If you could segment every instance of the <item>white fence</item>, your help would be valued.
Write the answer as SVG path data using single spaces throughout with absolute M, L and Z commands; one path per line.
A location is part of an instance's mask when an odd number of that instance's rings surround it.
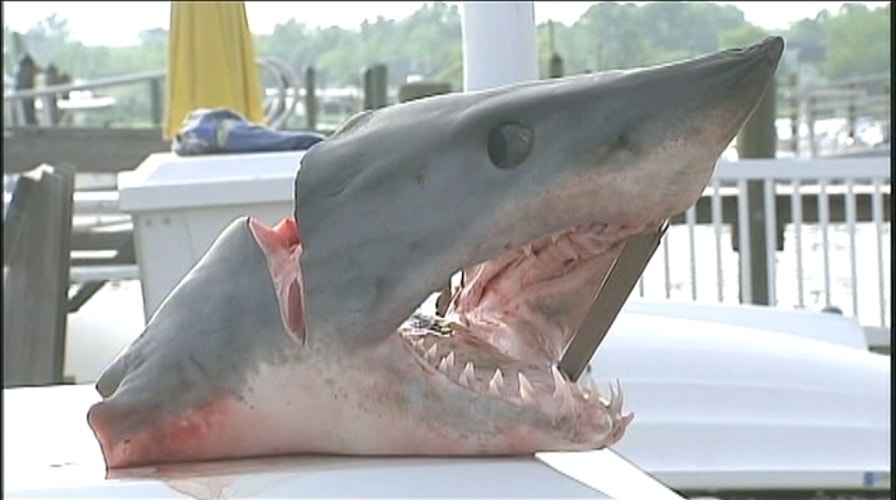
M 644 297 L 731 303 L 753 302 L 755 289 L 752 281 L 750 232 L 751 210 L 747 187 L 749 181 L 761 181 L 765 215 L 762 225 L 765 233 L 766 272 L 769 303 L 773 306 L 818 309 L 834 305 L 845 314 L 857 317 L 874 343 L 889 345 L 890 314 L 892 305 L 891 260 L 891 220 L 885 209 L 891 190 L 890 156 L 869 158 L 793 160 L 773 159 L 751 159 L 720 163 L 701 200 L 709 209 L 709 220 L 698 224 L 698 208 L 694 206 L 684 214 L 684 223 L 671 226 L 659 250 L 647 267 L 635 292 Z M 788 210 L 782 227 L 778 227 L 781 214 L 776 213 L 783 205 Z M 808 200 L 815 198 L 818 204 L 808 204 L 814 217 L 804 218 Z M 782 232 L 784 249 L 775 248 Z M 728 219 L 739 229 L 734 234 Z M 836 217 L 832 217 L 832 207 L 836 207 Z M 733 248 L 733 242 L 740 248 L 738 253 Z

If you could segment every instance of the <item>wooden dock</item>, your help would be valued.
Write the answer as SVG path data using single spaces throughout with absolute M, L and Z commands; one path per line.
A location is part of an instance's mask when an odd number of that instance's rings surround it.
M 97 203 L 80 207 L 76 202 L 76 174 L 111 174 L 136 168 L 149 154 L 170 150 L 170 145 L 161 139 L 161 129 L 115 129 L 15 127 L 4 129 L 3 156 L 4 174 L 20 174 L 4 222 L 4 265 L 5 269 L 4 318 L 4 387 L 62 383 L 67 313 L 76 311 L 110 279 L 102 269 L 136 266 L 132 228 L 127 224 L 111 228 L 94 225 L 73 226 L 73 215 L 91 215 Z M 72 253 L 104 251 L 107 257 L 92 259 L 77 257 Z
M 14 127 L 4 128 L 3 147 L 3 168 L 5 174 L 18 173 L 31 169 L 40 164 L 59 165 L 70 165 L 79 173 L 115 173 L 136 168 L 150 153 L 170 151 L 170 143 L 162 139 L 161 129 L 70 128 Z

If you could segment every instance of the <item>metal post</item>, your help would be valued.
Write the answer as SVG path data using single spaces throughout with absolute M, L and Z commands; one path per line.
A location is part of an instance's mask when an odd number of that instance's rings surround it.
M 317 118 L 318 106 L 316 96 L 316 73 L 314 67 L 308 66 L 305 71 L 304 85 L 305 89 L 304 103 L 304 107 L 306 119 L 306 126 L 308 130 L 316 131 L 317 123 Z
M 462 4 L 462 28 L 464 71 L 464 90 L 469 91 L 496 87 L 513 83 L 538 79 L 538 69 L 533 2 L 468 2 Z
M 768 250 L 765 228 L 767 214 L 765 205 L 762 180 L 747 181 L 747 198 L 749 205 L 749 228 L 738 228 L 739 231 L 748 230 L 750 247 L 749 256 L 749 263 L 752 297 L 752 303 L 761 304 L 770 304 L 769 287 L 776 284 L 768 282 L 767 254 Z M 737 150 L 740 158 L 774 158 L 776 150 L 775 109 L 775 82 L 773 80 L 751 116 L 737 136 Z M 744 263 L 741 256 L 739 260 L 741 267 Z

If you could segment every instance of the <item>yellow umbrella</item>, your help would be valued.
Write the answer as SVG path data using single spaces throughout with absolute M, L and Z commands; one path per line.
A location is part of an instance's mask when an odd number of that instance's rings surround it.
M 165 138 L 170 139 L 175 135 L 187 113 L 195 109 L 225 107 L 241 113 L 250 121 L 263 124 L 264 118 L 261 84 L 255 58 L 254 46 L 243 2 L 171 2 L 167 83 L 167 97 Z

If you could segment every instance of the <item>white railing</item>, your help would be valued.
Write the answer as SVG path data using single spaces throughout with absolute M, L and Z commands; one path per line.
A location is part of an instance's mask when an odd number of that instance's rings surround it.
M 889 345 L 889 320 L 892 300 L 890 232 L 891 222 L 885 214 L 884 199 L 891 191 L 890 156 L 872 158 L 793 160 L 775 159 L 746 159 L 735 162 L 721 162 L 703 196 L 709 200 L 710 221 L 699 225 L 696 205 L 685 212 L 683 223 L 671 227 L 640 281 L 636 293 L 643 297 L 730 303 L 751 303 L 755 293 L 751 265 L 751 210 L 747 187 L 749 181 L 761 181 L 765 213 L 764 222 L 768 303 L 774 306 L 815 309 L 836 306 L 844 313 L 858 318 L 870 336 Z M 780 231 L 776 206 L 781 208 L 781 197 L 788 198 L 783 250 L 776 249 Z M 726 215 L 738 228 L 734 237 L 731 225 L 724 222 L 723 199 L 735 197 L 735 213 Z M 842 221 L 832 222 L 831 199 L 835 196 L 843 200 Z M 803 214 L 808 196 L 817 198 L 817 206 L 809 205 L 818 214 L 809 222 Z M 857 216 L 861 196 L 864 217 Z M 734 251 L 732 236 L 737 239 L 738 252 Z

